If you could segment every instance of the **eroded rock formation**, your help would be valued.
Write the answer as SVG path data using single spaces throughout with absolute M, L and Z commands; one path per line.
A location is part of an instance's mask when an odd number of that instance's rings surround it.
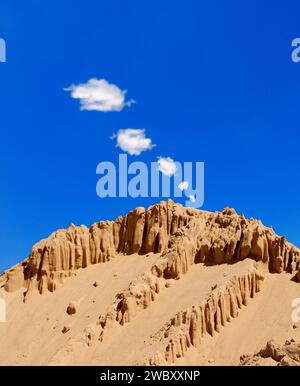
M 223 286 L 212 291 L 208 298 L 201 302 L 201 304 L 193 306 L 187 310 L 178 312 L 157 334 L 155 341 L 155 353 L 146 358 L 143 365 L 165 365 L 174 363 L 177 358 L 184 357 L 186 351 L 191 345 L 197 348 L 200 346 L 203 337 L 207 334 L 213 336 L 216 332 L 220 332 L 222 327 L 226 326 L 232 319 L 237 317 L 242 306 L 248 305 L 249 299 L 254 297 L 256 293 L 260 292 L 264 276 L 254 269 L 241 276 L 236 276 Z
M 240 311 L 261 289 L 265 273 L 268 278 L 287 277 L 300 281 L 300 251 L 283 237 L 276 235 L 272 228 L 266 227 L 259 220 L 247 219 L 230 208 L 215 213 L 186 208 L 169 200 L 145 209 L 140 207 L 114 221 L 102 221 L 89 227 L 72 225 L 66 230 L 59 230 L 33 246 L 29 257 L 0 276 L 0 287 L 5 296 L 15 298 L 10 292 L 23 288 L 26 300 L 28 295 L 38 291 L 42 294 L 46 291 L 52 292 L 70 276 L 90 273 L 93 278 L 84 289 L 87 293 L 91 287 L 94 292 L 87 302 L 91 306 L 83 307 L 80 290 L 73 299 L 73 283 L 76 283 L 77 277 L 70 280 L 71 286 L 66 285 L 48 297 L 31 296 L 36 299 L 60 297 L 65 289 L 66 299 L 62 296 L 64 320 L 59 330 L 60 336 L 71 337 L 77 352 L 93 347 L 101 346 L 104 354 L 118 332 L 126 334 L 128 329 L 132 331 L 142 318 L 145 322 L 154 309 L 163 309 L 157 324 L 148 323 L 148 335 L 139 334 L 141 341 L 137 342 L 140 355 L 139 364 L 161 365 L 174 363 L 177 358 L 182 358 L 190 347 L 199 348 L 205 338 L 221 332 L 224 326 L 239 315 Z M 243 359 L 244 364 L 257 362 L 257 358 L 281 358 L 277 363 L 284 364 L 297 362 L 297 357 L 287 355 L 295 346 L 276 348 L 270 345 L 255 356 Z M 51 361 L 58 363 L 73 355 L 69 340 L 58 349 Z M 125 264 L 133 262 L 129 267 L 141 266 L 123 282 L 119 281 L 126 270 L 115 272 L 116 259 Z M 107 287 L 106 276 L 92 276 L 94 269 L 101 271 L 103 267 L 111 278 Z M 105 265 L 91 267 L 76 273 L 79 269 L 109 261 L 115 257 L 114 261 Z M 85 309 L 88 326 L 83 323 L 81 307 Z M 186 284 L 188 289 L 180 302 L 171 303 L 186 290 Z M 100 302 L 102 308 L 98 309 L 102 293 L 109 301 Z M 271 275 L 268 273 L 280 273 L 286 270 L 290 275 Z M 189 276 L 197 284 L 189 288 Z M 108 297 L 106 291 L 110 284 L 115 279 Z M 79 285 L 85 285 L 88 281 L 82 280 Z M 53 332 L 58 326 L 54 323 Z M 30 306 L 30 301 L 23 306 Z M 82 326 L 78 327 L 79 318 Z M 130 323 L 126 328 L 121 327 Z
M 277 236 L 272 229 L 264 226 L 259 220 L 247 219 L 242 215 L 237 215 L 233 209 L 226 208 L 221 212 L 212 213 L 184 207 L 169 200 L 150 207 L 146 210 L 140 207 L 127 214 L 124 218 L 120 217 L 114 221 L 103 221 L 93 224 L 90 228 L 72 225 L 66 230 L 58 230 L 49 237 L 42 240 L 33 246 L 29 257 L 20 264 L 5 273 L 1 279 L 6 281 L 5 285 L 6 291 L 13 291 L 24 286 L 28 292 L 32 289 L 38 289 L 42 294 L 44 290 L 54 291 L 57 285 L 80 268 L 84 268 L 91 264 L 103 263 L 114 257 L 117 253 L 128 254 L 136 253 L 145 254 L 150 252 L 161 253 L 161 259 L 152 269 L 152 278 L 148 277 L 143 281 L 151 290 L 150 298 L 158 289 L 153 289 L 155 277 L 174 278 L 187 272 L 190 266 L 195 263 L 217 264 L 228 263 L 249 258 L 265 263 L 271 272 L 279 273 L 286 270 L 297 274 L 298 280 L 300 275 L 299 271 L 300 253 L 298 249 L 286 241 L 285 237 Z M 126 307 L 133 308 L 128 299 Z
M 257 366 L 264 365 L 264 359 L 272 359 L 268 363 L 268 365 L 281 366 L 300 366 L 300 344 L 293 339 L 285 341 L 285 344 L 281 345 L 277 343 L 273 340 L 268 342 L 264 348 L 254 355 L 243 355 L 241 358 L 241 366 Z

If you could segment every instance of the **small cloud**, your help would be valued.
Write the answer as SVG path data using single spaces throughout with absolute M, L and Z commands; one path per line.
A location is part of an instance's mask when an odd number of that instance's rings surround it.
M 183 182 L 179 183 L 178 188 L 182 191 L 188 189 L 189 185 L 189 182 L 187 181 L 181 181 Z
M 112 139 L 117 138 L 117 146 L 121 148 L 122 150 L 127 152 L 131 155 L 140 155 L 143 151 L 150 150 L 154 147 L 150 138 L 145 138 L 145 129 L 120 129 L 116 135 L 113 135 Z
M 103 112 L 116 111 L 120 111 L 126 106 L 130 107 L 132 103 L 136 102 L 133 100 L 125 101 L 126 90 L 122 90 L 117 86 L 108 82 L 104 79 L 99 80 L 94 78 L 88 81 L 88 82 L 77 85 L 72 85 L 68 88 L 64 88 L 65 91 L 71 91 L 71 97 L 75 99 L 79 99 L 81 107 L 81 110 L 93 110 Z
M 157 160 L 158 166 L 158 170 L 162 172 L 165 175 L 170 177 L 174 175 L 176 172 L 177 168 L 175 162 L 169 157 L 159 157 L 158 162 Z
M 190 194 L 189 199 L 191 202 L 191 203 L 195 203 L 196 201 L 195 195 L 191 195 Z

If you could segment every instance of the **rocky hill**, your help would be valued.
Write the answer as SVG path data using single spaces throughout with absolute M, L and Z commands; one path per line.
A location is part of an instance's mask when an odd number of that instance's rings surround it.
M 275 338 L 285 341 L 292 335 L 300 341 L 298 325 L 291 318 L 291 301 L 300 295 L 300 251 L 283 237 L 276 235 L 271 227 L 266 227 L 258 220 L 248 219 L 229 208 L 213 213 L 184 207 L 169 200 L 145 209 L 140 207 L 114 221 L 102 221 L 89 227 L 72 225 L 66 230 L 59 230 L 34 245 L 29 257 L 0 276 L 0 296 L 7 301 L 7 322 L 0 324 L 0 363 L 7 364 L 149 364 L 153 365 L 174 364 L 239 364 L 246 354 L 255 356 L 268 340 Z M 247 334 L 243 338 L 240 330 L 242 321 Z M 249 359 L 250 364 L 259 363 Z

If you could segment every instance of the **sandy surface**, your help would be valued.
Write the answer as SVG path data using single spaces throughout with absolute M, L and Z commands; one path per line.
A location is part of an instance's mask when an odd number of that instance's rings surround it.
M 76 271 L 76 276 L 69 278 L 53 293 L 47 292 L 41 296 L 37 291 L 23 304 L 23 290 L 12 293 L 7 293 L 2 288 L 0 294 L 7 302 L 7 323 L 0 323 L 0 364 L 47 364 L 54 354 L 71 338 L 75 336 L 85 328 L 89 323 L 98 318 L 100 314 L 105 312 L 107 308 L 113 301 L 117 293 L 125 288 L 133 278 L 151 266 L 157 260 L 157 255 L 151 254 L 147 257 L 138 255 L 118 256 L 107 263 L 94 265 Z M 78 302 L 78 312 L 71 316 L 67 315 L 66 310 L 70 302 Z M 66 324 L 72 327 L 68 334 L 62 334 L 62 329 Z M 99 287 L 94 287 L 93 283 L 97 280 L 101 281 Z
M 14 364 L 107 365 L 130 365 L 138 362 L 156 347 L 151 337 L 179 311 L 199 303 L 208 296 L 214 286 L 221 286 L 234 276 L 247 272 L 255 263 L 249 259 L 230 265 L 225 264 L 209 266 L 198 264 L 191 266 L 189 271 L 178 280 L 169 280 L 170 288 L 164 286 L 150 306 L 141 312 L 129 323 L 122 326 L 118 325 L 108 332 L 102 343 L 98 341 L 92 346 L 88 346 L 82 338 L 83 331 L 98 320 L 99 316 L 107 312 L 113 303 L 117 293 L 127 288 L 131 281 L 141 273 L 147 271 L 155 262 L 159 256 L 151 253 L 147 256 L 136 255 L 118 256 L 106 263 L 94 265 L 78 270 L 75 276 L 69 278 L 53 293 L 48 292 L 42 295 L 37 292 L 32 293 L 24 304 L 23 299 L 23 289 L 10 294 L 0 289 L 0 296 L 7 300 L 7 323 L 0 323 L 0 364 Z M 284 273 L 279 275 L 267 273 L 263 288 L 247 306 L 242 308 L 238 317 L 234 319 L 214 337 L 207 336 L 199 349 L 189 348 L 184 358 L 177 359 L 176 364 L 181 365 L 217 364 L 222 365 L 239 364 L 239 357 L 244 354 L 252 354 L 262 348 L 269 339 L 276 338 L 283 341 L 294 336 L 300 341 L 300 329 L 293 329 L 291 317 L 291 300 L 300 296 L 299 284 L 291 280 L 291 275 Z M 75 303 L 77 312 L 70 316 L 65 312 L 70 303 Z M 61 329 L 66 326 L 71 329 L 64 334 Z M 95 280 L 100 285 L 94 286 Z
M 188 351 L 186 357 L 177 361 L 177 365 L 235 365 L 239 364 L 240 356 L 244 354 L 254 354 L 264 347 L 267 341 L 274 339 L 282 344 L 288 339 L 294 337 L 296 341 L 300 341 L 300 327 L 294 330 L 291 315 L 293 309 L 290 304 L 294 298 L 300 297 L 300 293 L 299 284 L 291 280 L 291 275 L 285 273 L 281 274 L 268 274 L 265 280 L 262 291 L 256 295 L 255 299 L 252 299 L 247 307 L 244 307 L 239 316 L 235 319 L 218 334 L 214 337 L 207 337 L 200 350 L 192 348 Z M 272 359 L 265 359 L 266 364 L 271 364 Z

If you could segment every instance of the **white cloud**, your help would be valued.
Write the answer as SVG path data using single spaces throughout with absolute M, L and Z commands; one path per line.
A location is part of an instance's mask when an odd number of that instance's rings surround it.
M 117 139 L 117 146 L 121 148 L 122 150 L 127 152 L 131 155 L 140 155 L 142 151 L 151 150 L 155 145 L 152 144 L 151 138 L 145 138 L 145 129 L 132 129 L 120 129 L 117 134 L 112 137 Z
M 179 183 L 178 188 L 182 191 L 188 189 L 189 185 L 189 182 L 187 181 L 183 181 Z
M 168 176 L 170 177 L 174 175 L 176 173 L 177 169 L 175 162 L 169 157 L 159 157 L 158 162 L 157 160 L 158 166 L 158 170 L 162 172 L 163 174 Z
M 195 195 L 191 195 L 190 194 L 189 199 L 191 202 L 191 203 L 195 203 L 196 201 Z
M 88 81 L 88 82 L 77 85 L 71 85 L 70 87 L 63 89 L 66 91 L 70 91 L 72 98 L 78 99 L 80 100 L 81 110 L 92 110 L 104 112 L 115 111 L 120 111 L 126 106 L 131 106 L 131 104 L 136 102 L 133 100 L 125 101 L 126 90 L 122 90 L 117 86 L 108 82 L 104 79 L 99 80 L 94 78 Z

